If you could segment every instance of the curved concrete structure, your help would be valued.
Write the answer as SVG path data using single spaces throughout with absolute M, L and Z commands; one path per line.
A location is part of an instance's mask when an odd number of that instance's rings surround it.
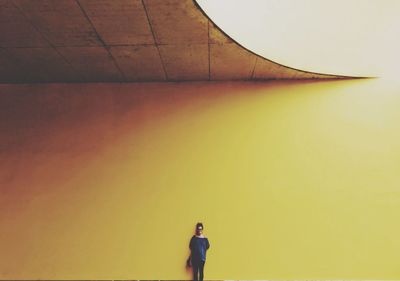
M 111 82 L 156 81 L 224 80 L 304 79 L 323 78 L 344 78 L 341 76 L 324 75 L 302 71 L 283 66 L 258 56 L 242 47 L 220 31 L 202 12 L 193 0 L 42 0 L 38 1 L 16 0 L 0 0 L 0 64 L 0 82 L 5 83 L 46 82 Z

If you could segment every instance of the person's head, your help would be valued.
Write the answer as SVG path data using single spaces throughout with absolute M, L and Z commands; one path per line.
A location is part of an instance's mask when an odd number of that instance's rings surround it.
M 203 227 L 204 228 L 202 223 L 200 222 L 196 224 L 196 233 L 197 235 L 201 235 L 203 231 Z

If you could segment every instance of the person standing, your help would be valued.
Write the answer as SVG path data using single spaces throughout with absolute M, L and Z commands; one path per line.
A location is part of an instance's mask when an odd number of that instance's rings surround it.
M 203 224 L 200 222 L 196 224 L 196 234 L 192 236 L 190 242 L 189 247 L 191 251 L 191 257 L 190 257 L 193 270 L 193 281 L 203 281 L 204 275 L 204 267 L 206 259 L 206 251 L 209 249 L 210 245 L 208 238 L 203 235 Z

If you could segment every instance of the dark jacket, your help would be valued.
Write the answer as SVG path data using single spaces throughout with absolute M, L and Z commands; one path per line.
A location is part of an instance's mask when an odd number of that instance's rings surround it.
M 191 251 L 191 258 L 193 262 L 200 261 L 205 261 L 206 259 L 206 251 L 209 249 L 210 245 L 208 238 L 200 238 L 193 235 L 193 236 L 190 241 L 189 247 Z

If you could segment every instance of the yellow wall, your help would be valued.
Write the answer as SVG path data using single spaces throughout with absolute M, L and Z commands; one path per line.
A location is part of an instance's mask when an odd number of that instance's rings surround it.
M 188 83 L 150 84 L 37 85 L 1 86 L 0 167 L 0 279 L 191 279 L 184 266 L 189 253 L 188 244 L 196 222 L 202 221 L 211 244 L 205 269 L 205 279 L 400 279 L 400 176 L 400 88 L 375 80 L 307 83 Z

